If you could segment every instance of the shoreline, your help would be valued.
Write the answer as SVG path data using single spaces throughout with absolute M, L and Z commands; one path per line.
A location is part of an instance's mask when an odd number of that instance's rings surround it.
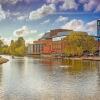
M 83 57 L 85 56 L 81 57 L 57 57 L 47 56 L 49 55 L 45 56 L 47 55 L 44 56 L 40 57 L 42 56 L 38 56 L 38 58 L 48 58 L 53 59 L 57 59 L 70 60 L 83 60 L 96 61 L 100 61 L 100 56 L 96 56 L 88 57 L 90 56 Z M 0 57 L 0 64 L 2 64 L 8 62 L 9 60 L 3 57 Z M 34 57 L 32 54 L 31 57 L 35 58 L 37 58 L 36 56 Z M 28 57 L 26 56 L 28 55 L 24 56 L 24 57 Z M 17 57 L 19 57 L 18 55 Z M 15 58 L 16 58 L 16 57 L 15 56 Z
M 83 60 L 96 61 L 100 61 L 100 57 L 95 57 L 97 56 L 93 57 L 75 57 L 63 58 L 61 59 L 70 60 Z
M 88 56 L 84 57 L 86 56 L 80 57 L 55 57 L 48 55 L 50 56 L 46 55 L 43 55 L 39 57 L 40 56 L 33 56 L 32 54 L 33 57 L 44 58 L 59 59 L 70 60 L 85 60 L 96 61 L 100 61 L 100 56 Z
M 83 60 L 87 60 L 96 61 L 100 61 L 100 57 L 84 57 L 86 58 L 82 57 Z

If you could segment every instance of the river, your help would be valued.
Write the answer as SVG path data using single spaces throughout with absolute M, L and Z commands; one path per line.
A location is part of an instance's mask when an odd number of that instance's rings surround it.
M 92 61 L 72 61 L 70 60 L 66 61 L 54 59 L 41 59 L 29 57 L 23 57 L 19 58 L 17 57 L 14 59 L 13 59 L 9 56 L 3 56 L 9 59 L 9 62 L 6 63 L 2 65 L 0 65 L 0 100 L 100 100 L 100 62 Z M 66 68 L 62 67 L 65 66 Z

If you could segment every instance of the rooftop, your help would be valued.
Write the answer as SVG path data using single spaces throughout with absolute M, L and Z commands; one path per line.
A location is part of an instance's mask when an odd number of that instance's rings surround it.
M 67 36 L 65 35 L 69 34 L 70 30 L 71 31 L 73 30 L 60 29 L 54 29 L 56 30 L 52 30 L 49 32 L 44 34 L 41 39 L 49 39 L 54 37 Z
M 68 32 L 57 32 L 59 33 L 55 36 L 53 37 L 57 37 L 66 36 L 70 34 L 69 30 Z

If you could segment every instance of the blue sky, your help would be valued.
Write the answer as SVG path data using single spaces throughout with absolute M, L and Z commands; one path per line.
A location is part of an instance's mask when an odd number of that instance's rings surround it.
M 12 39 L 16 39 L 17 37 L 22 36 L 28 41 L 31 42 L 29 41 L 35 40 L 42 36 L 45 32 L 47 32 L 52 29 L 59 28 L 70 29 L 78 31 L 85 31 L 89 33 L 90 34 L 95 34 L 96 36 L 96 20 L 99 19 L 100 19 L 100 0 L 0 0 L 0 35 L 4 40 L 8 42 Z

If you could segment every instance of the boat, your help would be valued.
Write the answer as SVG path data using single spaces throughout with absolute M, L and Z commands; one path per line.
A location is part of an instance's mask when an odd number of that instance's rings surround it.
M 70 66 L 64 65 L 66 66 L 58 66 L 61 68 L 65 69 L 69 67 Z

